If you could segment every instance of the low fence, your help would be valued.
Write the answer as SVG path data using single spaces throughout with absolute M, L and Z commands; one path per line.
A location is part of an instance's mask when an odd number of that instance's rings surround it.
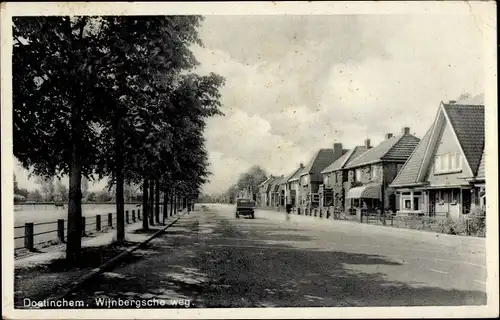
M 14 250 L 26 249 L 30 251 L 35 251 L 35 246 L 40 246 L 44 247 L 61 243 L 65 243 L 68 228 L 66 219 L 59 219 L 56 221 L 51 221 L 35 223 L 30 222 L 14 227 Z M 117 213 L 108 213 L 106 214 L 98 214 L 94 216 L 84 216 L 81 221 L 82 229 L 82 238 L 91 234 L 104 231 L 115 228 L 117 224 Z M 141 209 L 134 210 L 125 210 L 125 224 L 130 224 L 142 220 Z M 163 208 L 160 208 L 161 217 L 164 214 Z M 168 216 L 168 210 L 165 214 Z
M 384 213 L 362 210 L 359 212 L 355 209 L 342 210 L 334 207 L 316 208 L 308 208 L 294 207 L 290 209 L 292 214 L 302 215 L 327 219 L 355 221 L 360 223 L 399 228 L 404 228 L 450 234 L 471 236 L 469 235 L 484 237 L 485 233 L 486 215 L 475 215 L 471 214 L 467 215 L 461 215 L 460 219 L 456 220 L 450 219 L 449 213 L 445 212 L 437 212 L 430 214 L 426 213 L 416 214 L 400 215 L 389 212 Z M 261 208 L 264 209 L 272 209 L 285 211 L 285 208 Z

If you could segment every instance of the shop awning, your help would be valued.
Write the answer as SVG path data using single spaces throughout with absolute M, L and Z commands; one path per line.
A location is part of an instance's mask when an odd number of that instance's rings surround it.
M 378 199 L 380 198 L 381 191 L 380 186 L 376 185 L 374 186 L 366 186 L 356 187 L 349 190 L 347 194 L 346 198 L 357 199 L 363 198 Z

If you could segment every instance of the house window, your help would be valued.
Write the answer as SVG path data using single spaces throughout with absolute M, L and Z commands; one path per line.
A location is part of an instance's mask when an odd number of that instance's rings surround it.
M 361 169 L 356 169 L 355 174 L 355 180 L 356 182 L 360 182 L 361 180 L 362 173 Z
M 420 197 L 414 197 L 413 204 L 413 210 L 419 210 L 419 205 Z
M 411 211 L 412 210 L 420 210 L 420 202 L 422 197 L 422 193 L 420 191 L 416 191 L 414 192 L 402 192 L 400 197 L 400 201 L 401 207 L 405 210 Z
M 304 177 L 303 175 L 302 181 L 302 185 L 307 185 L 308 183 L 309 178 L 306 174 Z
M 409 199 L 404 199 L 404 206 L 405 210 L 411 210 L 411 200 Z
M 435 155 L 434 168 L 434 172 L 438 174 L 443 173 L 447 173 L 461 171 L 462 167 L 462 159 L 460 153 L 449 153 L 445 154 Z
M 459 199 L 459 195 L 460 191 L 461 190 L 453 189 L 451 191 L 451 204 L 455 204 L 458 203 Z
M 376 179 L 377 177 L 377 166 L 371 166 L 371 168 L 370 175 L 372 180 Z

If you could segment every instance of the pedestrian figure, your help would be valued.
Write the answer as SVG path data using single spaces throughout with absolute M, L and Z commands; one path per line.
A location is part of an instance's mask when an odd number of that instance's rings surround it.
M 286 206 L 286 220 L 288 221 L 290 220 L 291 206 L 292 205 L 288 204 Z

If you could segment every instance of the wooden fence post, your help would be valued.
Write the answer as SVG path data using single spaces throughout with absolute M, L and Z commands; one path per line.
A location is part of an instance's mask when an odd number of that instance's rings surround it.
M 32 223 L 25 223 L 25 248 L 26 248 L 30 251 L 34 251 L 34 224 Z
M 101 215 L 96 215 L 96 230 L 99 231 L 101 230 Z
M 65 242 L 64 231 L 64 219 L 59 219 L 57 220 L 58 230 L 58 237 L 59 241 L 63 243 Z
M 86 236 L 86 231 L 85 233 L 86 225 L 86 218 L 84 217 L 82 217 L 81 222 L 81 236 L 84 237 Z

